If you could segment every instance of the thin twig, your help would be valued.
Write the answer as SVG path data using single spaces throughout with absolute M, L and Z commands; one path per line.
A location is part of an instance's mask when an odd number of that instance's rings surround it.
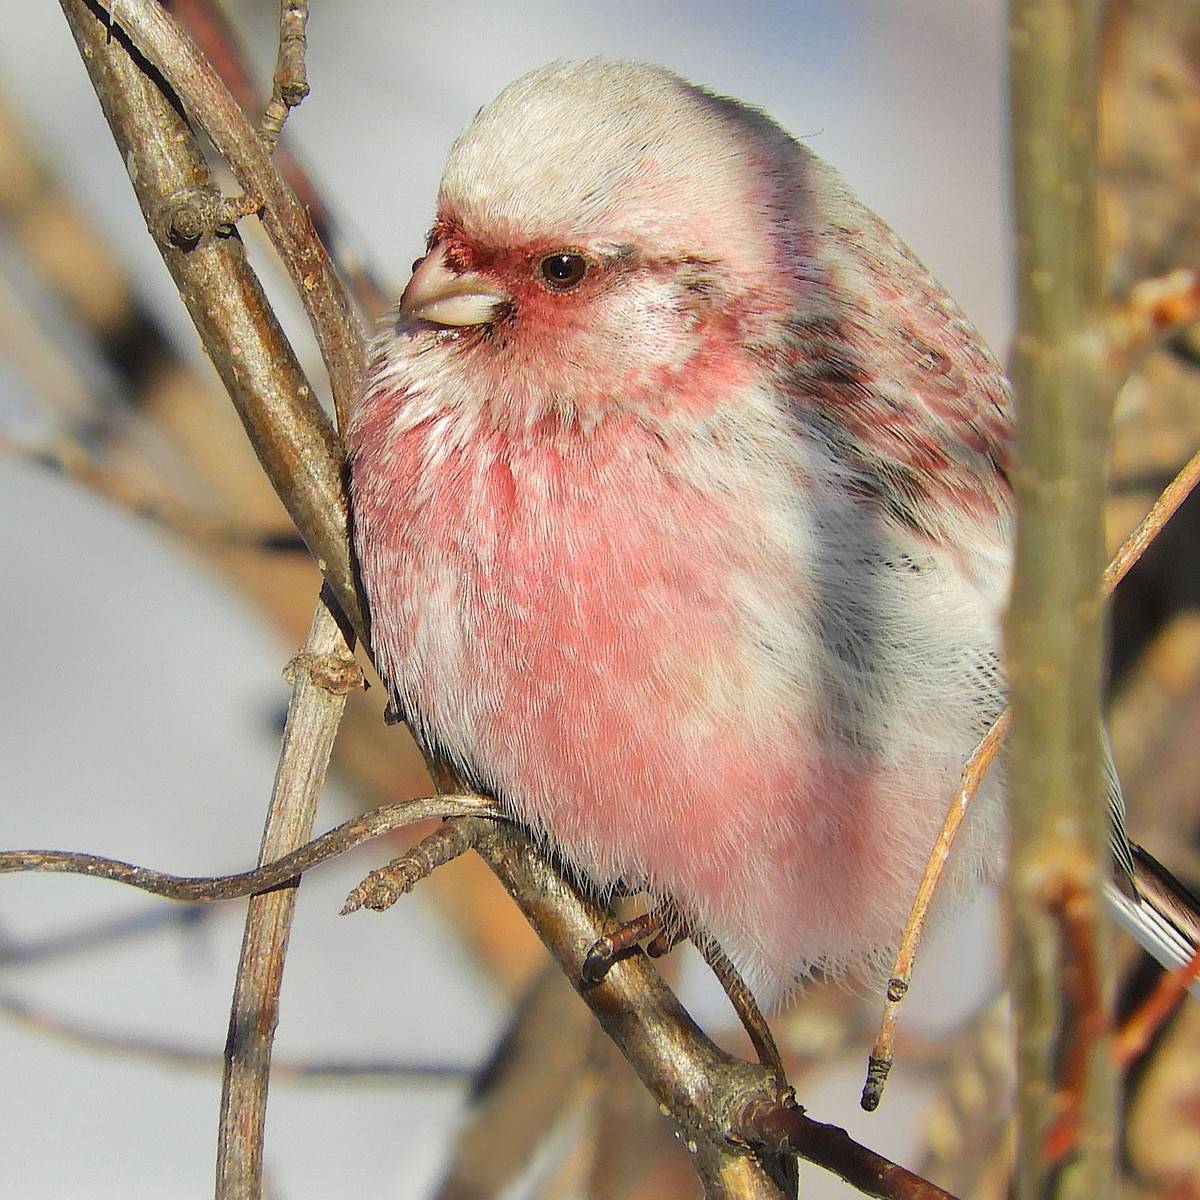
M 98 1030 L 52 1013 L 19 997 L 0 994 L 0 1012 L 32 1030 L 88 1049 L 116 1053 L 123 1059 L 134 1057 L 161 1064 L 214 1071 L 223 1070 L 225 1059 L 222 1052 L 193 1048 L 138 1033 Z M 477 1072 L 477 1066 L 385 1060 L 359 1062 L 273 1059 L 271 1071 L 273 1080 L 326 1083 L 341 1080 L 405 1085 L 414 1082 L 460 1084 Z
M 907 995 L 916 958 L 929 910 L 959 827 L 974 796 L 1003 741 L 1009 726 L 1009 712 L 1006 708 L 977 746 L 964 767 L 959 790 L 940 831 L 903 933 L 900 948 L 888 983 L 880 1030 L 869 1058 L 867 1077 L 860 1102 L 863 1109 L 873 1111 L 878 1107 L 886 1081 L 894 1060 L 894 1042 L 901 1003 Z
M 0 851 L 0 873 L 32 872 L 73 874 L 114 881 L 172 900 L 194 903 L 209 903 L 263 893 L 286 884 L 316 866 L 380 836 L 428 819 L 470 816 L 496 819 L 503 815 L 498 805 L 487 797 L 471 794 L 446 794 L 412 799 L 381 807 L 347 821 L 280 858 L 247 871 L 218 876 L 178 876 L 98 855 L 50 850 Z
M 268 153 L 274 152 L 285 122 L 292 108 L 298 106 L 309 93 L 305 62 L 307 11 L 307 0 L 281 0 L 280 7 L 279 39 L 272 94 L 260 124 L 259 135 Z
M 100 947 L 132 941 L 163 929 L 185 931 L 194 929 L 215 915 L 215 910 L 197 906 L 181 908 L 172 904 L 149 909 L 141 908 L 127 915 L 101 919 L 92 923 L 74 926 L 61 932 L 21 941 L 0 938 L 0 967 L 21 967 L 68 958 L 80 954 L 90 954 Z
M 271 158 L 311 218 L 320 239 L 329 249 L 341 276 L 363 312 L 375 316 L 382 314 L 390 304 L 385 285 L 371 271 L 360 246 L 353 244 L 351 235 L 337 221 L 308 172 L 287 145 L 277 146 Z M 244 50 L 224 11 L 215 0 L 171 0 L 170 10 L 187 32 L 205 59 L 210 62 L 241 108 L 247 112 L 254 111 L 258 96 Z
M 205 59 L 170 16 L 153 0 L 93 0 L 174 88 L 188 113 L 211 139 L 246 193 L 261 200 L 263 225 L 281 257 L 309 317 L 328 370 L 340 427 L 360 391 L 363 372 L 363 335 L 354 318 L 344 290 L 306 212 L 284 182 L 246 116 Z
M 152 494 L 121 471 L 110 468 L 78 442 L 61 436 L 54 446 L 32 447 L 24 444 L 0 431 L 0 452 L 62 474 L 128 513 L 176 535 L 198 547 L 239 549 L 270 553 L 307 553 L 304 543 L 293 530 L 256 530 L 232 521 L 203 516 L 174 497 Z
M 1150 511 L 1120 548 L 1106 570 L 1104 577 L 1105 592 L 1110 594 L 1142 556 L 1150 544 L 1200 482 L 1200 451 L 1198 451 L 1179 472 L 1155 502 Z
M 759 1062 L 776 1080 L 781 1090 L 788 1087 L 785 1068 L 775 1039 L 750 989 L 734 965 L 715 940 L 703 933 L 694 932 L 690 935 L 693 943 L 721 985 L 750 1040 Z
M 327 547 L 329 557 L 321 564 L 348 613 L 358 611 L 350 573 L 338 455 L 326 438 L 319 414 L 289 404 L 300 388 L 292 387 L 276 406 L 264 407 L 249 383 L 275 394 L 275 377 L 247 379 L 245 367 L 264 368 L 288 356 L 281 335 L 270 356 L 265 349 L 247 352 L 269 310 L 232 239 L 207 236 L 185 251 L 159 243 L 219 369 L 236 365 L 225 380 L 238 399 L 257 451 L 311 548 Z M 633 984 L 625 977 L 624 1018 L 614 1026 L 608 1007 L 587 998 L 663 1104 L 684 1114 L 699 1140 L 712 1147 L 712 1164 L 741 1157 L 726 1144 L 725 1123 L 712 1117 L 712 1087 L 723 1093 L 719 1076 L 694 1093 L 704 1065 L 715 1063 L 717 1052 L 688 1019 L 689 1062 L 663 1059 L 664 1030 L 687 1017 L 657 976 L 647 969 Z M 229 129 L 221 123 L 231 102 L 175 26 L 143 0 L 126 0 L 118 8 L 119 25 L 131 30 L 140 48 L 173 86 L 178 86 L 190 109 L 224 154 L 270 166 L 256 141 L 252 152 L 240 145 L 227 146 Z M 557 867 L 534 850 L 520 830 L 477 823 L 479 852 L 508 887 L 534 925 L 567 961 L 577 958 L 565 915 L 557 911 L 568 892 Z M 107 95 L 119 86 L 99 88 L 118 131 L 118 140 L 147 212 L 153 215 L 181 186 L 163 168 L 181 147 L 193 178 L 205 179 L 205 167 L 176 113 L 155 110 L 143 129 L 123 110 L 130 100 Z M 62 0 L 79 25 L 88 24 L 89 56 L 104 63 L 107 54 L 121 52 L 120 38 L 80 0 Z M 281 444 L 285 454 L 311 440 L 315 429 L 319 439 L 313 456 L 325 455 L 318 477 L 326 491 L 301 504 L 295 502 L 296 477 L 307 479 L 314 468 L 309 460 L 276 466 Z M 267 199 L 264 221 L 273 207 L 271 184 L 255 174 L 238 175 L 246 191 Z M 246 320 L 224 294 L 232 289 L 236 300 L 252 289 L 254 321 Z M 128 87 L 135 108 L 152 103 L 144 80 Z M 602 934 L 600 911 L 590 909 L 588 947 Z M 238 138 L 249 129 L 240 113 L 234 113 Z M 764 1074 L 749 1077 L 770 1090 Z M 215 120 L 208 106 L 222 110 Z
M 1007 708 L 975 749 L 964 768 L 961 787 L 945 819 L 904 932 L 889 982 L 880 1030 L 872 1050 L 861 1105 L 869 1111 L 877 1107 L 894 1058 L 894 1041 L 901 1003 L 907 993 L 928 912 L 947 857 L 971 799 L 1003 743 L 1011 718 Z M 1108 564 L 1103 580 L 1105 594 L 1110 596 L 1200 482 L 1200 452 L 1196 453 L 1174 478 Z

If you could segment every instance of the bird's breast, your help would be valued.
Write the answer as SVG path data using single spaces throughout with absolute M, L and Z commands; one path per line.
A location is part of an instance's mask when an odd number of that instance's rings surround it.
M 671 791 L 667 780 L 691 774 L 704 753 L 731 782 L 781 757 L 775 746 L 796 741 L 797 678 L 813 655 L 811 623 L 801 620 L 811 533 L 796 509 L 797 485 L 782 457 L 745 464 L 736 425 L 667 431 L 631 416 L 615 417 L 586 433 L 567 426 L 514 436 L 481 425 L 470 432 L 444 414 L 374 439 L 361 437 L 354 454 L 356 536 L 380 665 L 413 723 L 519 808 L 528 793 L 585 808 L 600 788 Z
M 953 563 L 919 546 L 903 552 L 838 478 L 828 452 L 798 436 L 766 393 L 746 395 L 712 418 L 670 427 L 624 415 L 583 431 L 567 425 L 508 434 L 449 409 L 404 413 L 405 398 L 382 392 L 363 401 L 351 440 L 355 533 L 379 665 L 418 735 L 446 750 L 593 881 L 642 883 L 677 899 L 755 968 L 783 978 L 809 962 L 843 962 L 856 942 L 881 943 L 919 875 L 918 862 L 928 844 L 979 722 L 980 686 L 967 663 L 990 661 L 992 634 Z M 757 930 L 783 928 L 803 893 L 828 920 L 822 932 L 798 928 L 768 947 Z M 876 879 L 881 891 L 855 892 L 862 876 Z
M 432 421 L 397 434 L 387 445 L 389 488 L 356 488 L 356 512 L 377 642 L 392 680 L 421 694 L 411 697 L 425 713 L 447 709 L 445 691 L 461 691 L 452 708 L 462 720 L 487 721 L 518 706 L 534 717 L 567 689 L 579 691 L 594 722 L 614 687 L 642 696 L 647 703 L 690 706 L 696 716 L 752 687 L 746 663 L 738 670 L 737 644 L 757 592 L 775 591 L 778 604 L 793 602 L 797 578 L 789 547 L 768 545 L 768 535 L 731 478 L 725 490 L 705 486 L 687 466 L 694 447 L 674 448 L 632 417 L 586 435 L 571 429 L 514 437 L 486 428 L 466 439 Z M 359 452 L 356 475 L 374 474 Z M 789 541 L 796 531 L 777 529 Z

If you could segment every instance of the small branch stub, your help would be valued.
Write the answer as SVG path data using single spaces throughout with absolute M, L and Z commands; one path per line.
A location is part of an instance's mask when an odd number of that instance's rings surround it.
M 307 673 L 312 683 L 335 696 L 344 696 L 353 690 L 365 688 L 365 676 L 351 653 L 315 654 L 303 650 L 290 659 L 283 671 L 283 679 L 293 686 L 301 672 Z
M 193 250 L 207 235 L 228 236 L 241 218 L 261 210 L 262 204 L 258 198 L 244 196 L 227 198 L 213 191 L 198 189 L 194 191 L 177 193 L 163 201 L 154 214 L 150 223 L 155 236 L 161 244 L 184 250 Z
M 377 912 L 386 911 L 438 867 L 465 853 L 474 843 L 471 827 L 459 821 L 449 820 L 404 854 L 383 867 L 371 871 L 349 895 L 340 915 L 346 915 L 364 908 Z

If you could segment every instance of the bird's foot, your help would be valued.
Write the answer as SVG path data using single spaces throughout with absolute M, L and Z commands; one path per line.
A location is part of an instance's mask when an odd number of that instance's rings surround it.
M 611 933 L 597 940 L 590 949 L 581 968 L 582 981 L 589 986 L 598 984 L 617 961 L 642 947 L 648 955 L 655 958 L 663 956 L 687 936 L 674 906 L 664 902 L 619 926 Z

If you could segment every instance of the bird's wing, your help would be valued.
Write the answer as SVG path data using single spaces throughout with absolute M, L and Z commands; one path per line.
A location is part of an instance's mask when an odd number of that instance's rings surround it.
M 1009 387 L 1002 370 L 969 320 L 903 242 L 868 210 L 846 194 L 836 207 L 841 217 L 819 237 L 810 281 L 799 285 L 797 305 L 788 323 L 782 384 L 802 421 L 827 441 L 835 453 L 877 490 L 877 498 L 893 516 L 939 540 L 963 534 L 948 526 L 972 516 L 1006 540 L 1011 501 L 1009 478 L 1014 435 Z

